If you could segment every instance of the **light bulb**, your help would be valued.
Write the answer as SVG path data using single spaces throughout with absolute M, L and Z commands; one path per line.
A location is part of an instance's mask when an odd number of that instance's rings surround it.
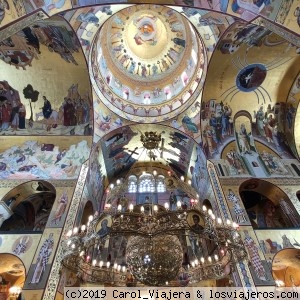
M 112 189 L 114 188 L 114 184 L 112 182 L 110 185 L 111 190 Z
M 97 262 L 95 259 L 94 259 L 92 263 L 93 266 L 95 266 Z
M 144 213 L 144 208 L 145 207 L 141 206 L 141 213 Z
M 207 210 L 206 206 L 204 205 L 203 204 L 202 209 L 205 213 Z
M 80 254 L 80 256 L 83 256 L 85 252 L 83 251 L 81 251 Z
M 228 225 L 232 224 L 231 223 L 231 222 L 228 218 L 226 221 L 227 226 Z
M 223 223 L 222 222 L 221 218 L 217 218 L 217 223 L 219 224 Z
M 180 208 L 181 206 L 181 201 L 177 201 L 177 208 Z
M 133 210 L 133 206 L 134 207 L 132 203 L 129 205 L 129 209 L 132 213 Z
M 117 269 L 118 266 L 117 263 L 114 263 L 114 267 L 113 265 L 114 269 Z
M 93 215 L 90 215 L 88 219 L 90 222 L 93 220 Z
M 120 203 L 117 207 L 117 210 L 120 211 L 122 210 L 122 207 Z
M 85 231 L 86 229 L 86 225 L 82 225 L 81 227 L 81 231 Z
M 154 208 L 154 212 L 157 212 L 158 210 L 158 206 L 156 205 L 155 204 L 153 210 Z
M 74 235 L 75 234 L 78 233 L 78 227 L 74 227 L 73 230 Z
M 106 264 L 108 269 L 110 266 L 110 262 L 108 261 Z
M 126 271 L 126 267 L 124 266 L 122 266 L 122 272 L 125 272 Z
M 212 214 L 212 210 L 210 209 L 208 209 L 208 214 L 211 215 Z
M 165 202 L 164 205 L 165 209 L 168 210 L 169 208 L 169 203 Z
M 72 230 L 69 230 L 66 235 L 68 237 L 72 236 Z
M 212 260 L 212 259 L 209 255 L 208 260 L 211 264 Z
M 117 186 L 118 185 L 122 182 L 118 179 L 117 181 L 116 181 Z
M 117 267 L 117 271 L 120 272 L 121 269 L 121 265 L 118 265 Z
M 219 258 L 217 254 L 215 254 L 214 257 L 217 262 Z
M 100 269 L 103 265 L 103 263 L 102 259 L 99 263 L 99 264 Z
M 155 169 L 153 172 L 154 177 L 155 176 L 157 175 L 157 171 Z
M 200 263 L 204 263 L 205 260 L 204 257 L 201 257 L 200 261 L 202 262 Z
M 184 176 L 182 176 L 180 177 L 181 181 L 184 181 Z
M 188 181 L 189 186 L 190 184 L 191 186 L 191 182 L 192 183 L 190 179 Z

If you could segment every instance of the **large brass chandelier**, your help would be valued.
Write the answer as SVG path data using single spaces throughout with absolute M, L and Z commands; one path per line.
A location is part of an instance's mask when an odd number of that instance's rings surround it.
M 228 220 L 224 223 L 205 207 L 201 210 L 193 206 L 189 209 L 182 209 L 179 202 L 176 210 L 171 210 L 166 202 L 165 206 L 149 204 L 130 206 L 127 211 L 122 212 L 120 207 L 116 210 L 108 206 L 102 214 L 91 221 L 87 226 L 83 225 L 80 229 L 76 228 L 68 233 L 68 238 L 65 243 L 65 255 L 62 262 L 63 266 L 76 272 L 78 277 L 85 282 L 106 284 L 118 286 L 124 286 L 142 284 L 151 286 L 180 285 L 187 285 L 209 279 L 219 279 L 228 275 L 227 269 L 230 264 L 243 260 L 246 256 L 246 252 L 236 225 Z M 194 256 L 185 257 L 182 241 L 186 236 L 201 239 L 210 245 L 210 252 L 208 256 L 198 256 L 196 248 Z M 126 249 L 123 259 L 110 260 L 109 254 L 105 252 L 105 244 L 110 243 L 113 238 L 126 239 Z M 111 223 L 109 227 L 107 219 Z
M 155 286 L 184 286 L 209 279 L 219 279 L 227 276 L 231 265 L 244 259 L 247 254 L 238 230 L 238 225 L 228 220 L 222 220 L 214 215 L 212 211 L 204 206 L 200 208 L 198 196 L 190 183 L 186 184 L 182 179 L 177 178 L 177 187 L 189 197 L 189 205 L 179 200 L 174 205 L 170 206 L 170 201 L 163 204 L 154 203 L 153 197 L 143 204 L 113 205 L 113 199 L 123 199 L 128 191 L 129 177 L 110 185 L 106 192 L 106 204 L 101 214 L 91 218 L 87 224 L 69 231 L 64 242 L 64 256 L 62 260 L 62 267 L 72 270 L 83 282 L 117 286 L 134 286 L 138 285 Z M 154 132 L 142 134 L 141 139 L 144 148 L 148 151 L 156 151 L 161 140 L 161 135 Z M 153 170 L 153 181 L 157 174 L 157 170 Z

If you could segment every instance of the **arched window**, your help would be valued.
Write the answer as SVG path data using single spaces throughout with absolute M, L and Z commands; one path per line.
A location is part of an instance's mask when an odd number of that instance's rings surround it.
M 138 190 L 140 193 L 149 192 L 155 192 L 155 185 L 153 176 L 150 174 L 144 174 L 140 176 L 140 182 L 139 180 Z
M 159 175 L 157 179 L 156 188 L 158 193 L 162 193 L 166 191 L 166 187 L 164 181 L 165 181 L 165 177 L 161 175 Z
M 133 175 L 131 175 L 130 177 L 129 175 L 128 186 L 128 192 L 131 193 L 136 193 L 137 191 L 137 177 Z

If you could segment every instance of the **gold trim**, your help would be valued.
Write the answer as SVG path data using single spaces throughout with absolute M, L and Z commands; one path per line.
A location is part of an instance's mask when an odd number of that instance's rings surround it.
M 84 189 L 85 183 L 86 178 L 88 170 L 88 160 L 82 166 L 81 170 L 74 192 L 73 196 L 63 229 L 62 234 L 58 243 L 57 251 L 55 256 L 53 262 L 50 274 L 47 284 L 45 288 L 45 293 L 42 299 L 49 300 L 55 299 L 56 293 L 60 278 L 60 273 L 59 273 L 61 265 L 61 261 L 63 257 L 64 253 L 62 252 L 64 251 L 61 240 L 65 238 L 68 231 L 74 227 L 74 223 L 76 219 L 76 216 Z

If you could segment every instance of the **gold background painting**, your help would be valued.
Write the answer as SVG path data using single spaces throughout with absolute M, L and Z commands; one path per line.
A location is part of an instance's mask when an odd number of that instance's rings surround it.
M 28 274 L 29 269 L 32 262 L 37 247 L 40 241 L 42 234 L 30 234 L 30 243 L 27 248 L 26 247 L 25 253 L 21 253 L 17 255 L 22 261 L 25 267 L 26 274 Z M 3 231 L 0 237 L 2 239 L 2 243 L 0 246 L 0 253 L 10 253 L 14 255 L 13 250 L 16 249 L 12 246 L 15 246 L 17 240 L 20 240 L 20 238 L 24 237 L 24 234 L 5 234 Z

